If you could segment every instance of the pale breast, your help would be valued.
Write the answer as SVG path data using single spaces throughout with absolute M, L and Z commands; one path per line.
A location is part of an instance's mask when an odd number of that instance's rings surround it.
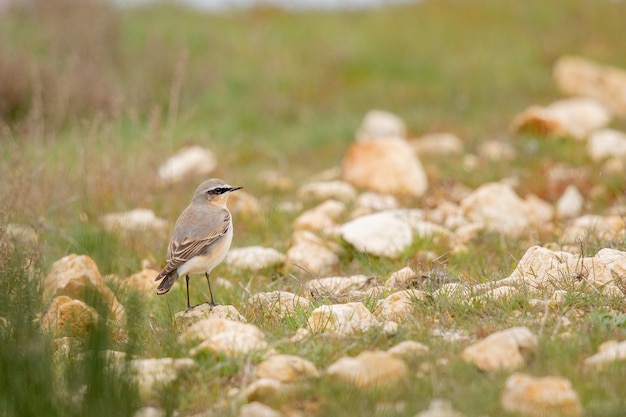
M 206 255 L 200 255 L 191 259 L 180 266 L 177 271 L 180 277 L 189 274 L 197 274 L 209 272 L 215 267 L 223 261 L 231 245 L 233 236 L 232 223 L 224 236 L 217 240 L 211 245 L 210 249 Z

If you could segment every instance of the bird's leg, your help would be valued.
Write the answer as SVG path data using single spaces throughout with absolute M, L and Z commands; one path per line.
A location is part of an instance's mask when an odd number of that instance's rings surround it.
M 192 307 L 190 304 L 189 287 L 189 275 L 187 275 L 185 276 L 186 280 L 187 298 L 187 309 L 186 311 L 192 308 Z
M 205 274 L 207 281 L 209 289 L 210 296 L 210 300 L 208 304 L 212 307 L 216 305 L 214 301 L 210 283 L 209 274 L 207 271 Z

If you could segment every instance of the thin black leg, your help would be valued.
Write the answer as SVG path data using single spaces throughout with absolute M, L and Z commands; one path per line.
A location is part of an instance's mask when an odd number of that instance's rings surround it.
M 187 310 L 191 309 L 190 301 L 189 290 L 189 275 L 187 275 L 185 276 L 186 280 L 187 298 Z
M 214 300 L 210 283 L 209 274 L 207 271 L 205 274 L 207 281 L 209 289 L 210 296 L 210 300 L 209 304 L 210 306 L 214 306 L 216 305 L 214 301 Z

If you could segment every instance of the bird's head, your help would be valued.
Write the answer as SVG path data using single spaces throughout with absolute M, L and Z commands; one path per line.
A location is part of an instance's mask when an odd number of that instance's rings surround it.
M 232 186 L 220 179 L 214 178 L 205 181 L 199 185 L 194 194 L 193 201 L 200 201 L 220 206 L 225 207 L 229 194 L 244 187 L 240 186 Z

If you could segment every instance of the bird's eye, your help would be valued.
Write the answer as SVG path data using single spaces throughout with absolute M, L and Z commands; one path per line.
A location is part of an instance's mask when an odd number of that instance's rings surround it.
M 217 195 L 222 194 L 225 190 L 224 188 L 218 187 L 219 188 L 215 188 L 208 190 L 207 194 Z

